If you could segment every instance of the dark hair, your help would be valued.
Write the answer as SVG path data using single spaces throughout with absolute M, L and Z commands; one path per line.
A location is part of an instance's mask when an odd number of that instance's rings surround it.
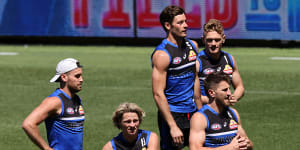
M 204 81 L 204 86 L 206 95 L 210 98 L 211 98 L 208 92 L 209 89 L 216 88 L 214 87 L 222 81 L 224 81 L 228 83 L 229 85 L 230 83 L 230 77 L 226 74 L 222 72 L 216 72 L 209 74 Z
M 204 23 L 203 30 L 203 36 L 206 36 L 207 33 L 212 31 L 216 31 L 218 33 L 223 36 L 224 34 L 224 29 L 220 21 L 215 19 L 210 19 L 205 25 Z
M 166 21 L 167 22 L 171 24 L 172 24 L 172 22 L 175 16 L 183 14 L 185 14 L 185 13 L 184 9 L 178 6 L 172 5 L 165 7 L 161 13 L 160 16 L 160 22 L 163 27 L 163 28 L 167 33 L 167 30 L 164 25 Z

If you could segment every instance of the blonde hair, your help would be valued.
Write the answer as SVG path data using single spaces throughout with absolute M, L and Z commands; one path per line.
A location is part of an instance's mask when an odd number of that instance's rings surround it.
M 120 129 L 120 124 L 122 120 L 123 114 L 129 112 L 133 112 L 137 114 L 139 119 L 140 125 L 142 122 L 144 116 L 145 118 L 145 113 L 138 105 L 134 103 L 124 102 L 125 103 L 121 103 L 118 107 L 113 113 L 113 115 L 112 119 L 115 126 Z
M 221 35 L 222 37 L 224 34 L 224 29 L 221 22 L 218 20 L 214 19 L 210 19 L 205 25 L 204 23 L 203 30 L 203 34 L 204 38 L 206 36 L 208 32 L 215 31 Z

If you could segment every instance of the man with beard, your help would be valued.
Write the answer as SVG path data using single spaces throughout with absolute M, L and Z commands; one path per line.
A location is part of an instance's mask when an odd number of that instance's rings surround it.
M 192 116 L 191 123 L 190 138 L 189 138 L 191 150 L 205 150 L 209 149 L 228 150 L 239 150 L 243 149 L 248 150 L 253 150 L 253 145 L 247 136 L 245 131 L 242 127 L 240 117 L 237 111 L 229 106 L 231 105 L 230 98 L 231 94 L 230 87 L 230 79 L 228 75 L 222 72 L 216 72 L 208 75 L 204 82 L 205 91 L 209 99 L 209 103 L 205 105 Z
M 190 118 L 194 112 L 202 106 L 200 99 L 200 84 L 195 73 L 195 65 L 198 47 L 196 42 L 187 38 L 186 39 L 188 26 L 185 11 L 181 8 L 177 6 L 168 6 L 160 13 L 160 22 L 163 28 L 166 32 L 166 37 L 159 46 L 158 44 L 151 57 L 152 69 L 152 90 L 155 101 L 158 108 L 158 122 L 160 133 L 160 145 L 162 150 L 174 150 L 181 149 L 185 146 L 188 146 L 188 142 L 190 123 Z
M 204 90 L 203 82 L 208 74 L 215 72 L 223 72 L 231 77 L 231 82 L 235 90 L 233 94 L 232 94 L 230 98 L 230 102 L 233 106 L 240 99 L 241 99 L 244 94 L 244 88 L 242 80 L 238 70 L 237 64 L 233 56 L 228 53 L 221 50 L 226 38 L 223 27 L 220 21 L 214 19 L 210 19 L 203 27 L 203 33 L 202 40 L 205 45 L 205 49 L 200 52 L 197 57 L 196 66 L 197 73 L 200 80 L 201 90 L 201 99 L 203 103 L 207 103 L 208 99 Z
M 66 150 L 64 149 L 73 150 L 82 150 L 83 134 L 83 124 L 85 118 L 81 100 L 79 96 L 75 94 L 80 91 L 82 88 L 83 79 L 82 74 L 82 67 L 79 62 L 75 59 L 71 58 L 66 59 L 62 60 L 57 64 L 56 71 L 56 75 L 49 82 L 60 82 L 60 88 L 57 88 L 55 91 L 42 101 L 42 103 L 31 112 L 23 122 L 22 126 L 26 133 L 32 141 L 35 144 L 42 149 L 47 150 Z M 45 121 L 47 132 L 48 145 L 46 142 L 41 136 L 38 126 L 42 121 Z

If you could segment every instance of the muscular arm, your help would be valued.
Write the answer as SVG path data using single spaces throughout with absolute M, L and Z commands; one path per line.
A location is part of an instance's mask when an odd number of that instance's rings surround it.
M 237 64 L 233 56 L 232 55 L 233 62 L 234 64 L 232 76 L 232 83 L 235 90 L 231 98 L 230 102 L 234 104 L 240 99 L 243 97 L 244 93 L 244 88 L 243 83 L 241 77 L 239 73 Z
M 206 125 L 207 123 L 205 118 L 202 114 L 197 112 L 196 114 L 195 112 L 191 119 L 190 124 L 190 129 L 189 144 L 190 150 L 198 150 L 203 146 L 205 139 L 205 129 L 207 125 Z
M 194 100 L 196 104 L 198 110 L 199 109 L 202 107 L 201 95 L 200 82 L 198 77 L 199 65 L 198 63 L 198 69 L 197 66 L 197 62 L 199 61 L 196 61 L 195 75 L 194 88 Z M 192 41 L 194 44 L 197 51 L 198 53 L 198 45 L 196 41 L 192 40 Z
M 48 144 L 42 137 L 38 128 L 38 125 L 48 117 L 51 116 L 58 115 L 61 111 L 61 104 L 60 100 L 56 97 L 51 97 L 44 99 L 42 103 L 30 113 L 27 117 L 23 122 L 22 127 L 30 139 L 39 147 L 46 150 L 48 149 L 50 150 L 51 149 Z
M 198 83 L 195 82 L 195 84 L 199 84 L 198 88 L 199 86 L 199 89 L 195 89 L 198 91 L 199 90 L 200 94 L 199 92 L 200 97 L 201 105 L 206 104 L 210 101 L 209 100 L 207 96 L 205 96 L 201 95 L 200 81 L 198 75 L 200 64 L 198 60 L 196 60 L 196 70 Z
M 196 69 L 195 76 L 194 91 L 194 96 L 195 102 L 197 106 L 198 109 L 200 109 L 204 103 L 208 103 L 204 101 L 202 99 L 203 96 L 201 95 L 201 91 L 199 77 L 198 78 L 199 67 L 199 63 L 197 59 L 196 61 Z
M 164 95 L 164 90 L 166 86 L 167 70 L 167 68 L 170 62 L 168 54 L 162 51 L 156 51 L 153 57 L 152 61 L 153 65 L 152 80 L 152 86 L 153 96 L 155 100 L 157 106 L 164 118 L 170 128 L 170 132 L 174 142 L 178 144 L 182 143 L 183 139 L 183 134 L 179 128 L 178 127 L 171 114 L 167 100 L 165 94 Z
M 159 148 L 159 139 L 156 133 L 152 132 L 151 133 L 149 141 L 147 150 L 158 150 Z
M 205 130 L 207 126 L 207 122 L 205 117 L 200 113 L 195 113 L 192 118 L 191 120 L 191 124 L 189 142 L 190 150 L 212 150 L 210 149 L 217 150 L 240 150 L 239 143 L 240 136 L 236 136 L 231 142 L 231 143 L 227 145 L 214 148 L 204 147 L 205 140 L 206 136 Z

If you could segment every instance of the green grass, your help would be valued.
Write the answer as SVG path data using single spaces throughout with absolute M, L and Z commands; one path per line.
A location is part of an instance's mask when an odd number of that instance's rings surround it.
M 111 119 L 112 112 L 122 102 L 128 101 L 137 103 L 145 110 L 147 114 L 141 128 L 154 131 L 158 133 L 156 112 L 157 108 L 152 97 L 151 84 L 151 74 L 150 55 L 155 47 L 128 47 L 106 46 L 31 46 L 27 47 L 21 46 L 9 46 L 1 45 L 0 52 L 19 52 L 16 56 L 0 56 L 0 75 L 1 79 L 0 98 L 1 121 L 0 126 L 0 145 L 1 149 L 17 150 L 21 149 L 26 150 L 38 149 L 26 136 L 21 127 L 22 121 L 39 103 L 59 85 L 48 82 L 54 74 L 56 65 L 59 60 L 69 57 L 78 58 L 84 66 L 84 81 L 83 90 L 78 94 L 82 97 L 86 116 L 84 135 L 84 150 L 101 149 L 103 145 L 119 132 L 113 125 Z M 295 150 L 300 146 L 299 138 L 300 116 L 298 111 L 299 107 L 300 85 L 300 61 L 282 60 L 271 60 L 270 57 L 300 57 L 300 49 L 250 48 L 229 48 L 225 47 L 224 50 L 231 53 L 236 58 L 246 91 L 245 97 L 234 107 L 239 111 L 245 129 L 257 150 L 280 150 L 284 149 Z M 45 126 L 41 123 L 40 130 L 45 138 Z

